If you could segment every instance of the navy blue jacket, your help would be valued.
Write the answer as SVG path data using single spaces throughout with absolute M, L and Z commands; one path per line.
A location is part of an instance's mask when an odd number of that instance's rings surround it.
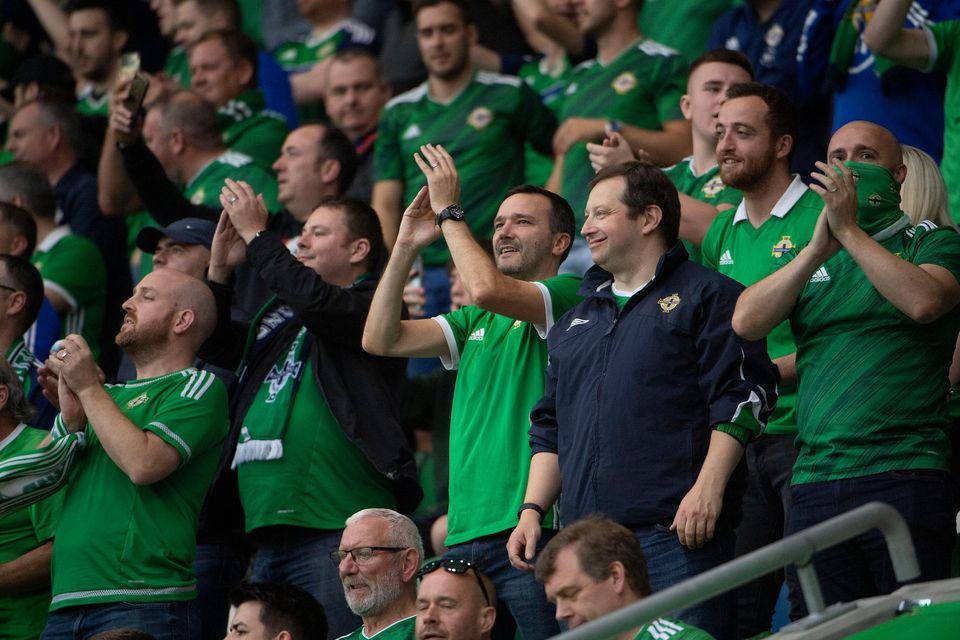
M 682 498 L 694 484 L 707 453 L 712 429 L 726 422 L 735 426 L 720 428 L 744 443 L 759 433 L 775 404 L 778 373 L 767 354 L 765 340 L 747 341 L 736 335 L 730 326 L 733 310 L 742 286 L 731 279 L 689 261 L 681 243 L 661 257 L 654 279 L 619 311 L 610 289 L 612 275 L 596 266 L 587 271 L 580 292 L 586 299 L 556 322 L 548 335 L 549 362 L 544 398 L 532 409 L 530 439 L 533 452 L 558 452 L 562 484 L 561 519 L 567 523 L 596 512 L 629 526 L 671 523 Z M 727 487 L 719 524 L 731 525 L 738 520 L 743 465 Z

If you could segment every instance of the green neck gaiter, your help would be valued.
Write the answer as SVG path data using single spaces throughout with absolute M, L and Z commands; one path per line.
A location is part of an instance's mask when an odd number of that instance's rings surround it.
M 846 162 L 845 165 L 853 172 L 856 179 L 858 202 L 857 221 L 860 228 L 868 234 L 873 236 L 892 226 L 902 219 L 906 217 L 900 207 L 900 185 L 888 170 L 878 165 L 856 162 Z

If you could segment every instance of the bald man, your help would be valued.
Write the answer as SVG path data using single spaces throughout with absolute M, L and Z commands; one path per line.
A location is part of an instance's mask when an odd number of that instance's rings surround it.
M 46 365 L 58 375 L 59 413 L 53 431 L 54 437 L 84 429 L 87 435 L 87 448 L 72 477 L 55 539 L 52 604 L 44 638 L 84 637 L 117 628 L 130 628 L 152 634 L 158 640 L 194 639 L 196 626 L 190 623 L 192 602 L 197 594 L 192 570 L 198 513 L 211 480 L 228 427 L 226 389 L 212 374 L 192 368 L 198 347 L 211 334 L 217 319 L 213 295 L 202 281 L 172 269 L 158 269 L 144 278 L 123 306 L 125 316 L 115 342 L 133 359 L 137 379 L 122 385 L 102 385 L 89 347 L 82 337 L 73 333 L 59 343 Z
M 888 130 L 869 122 L 853 122 L 836 131 L 829 145 L 829 163 L 818 163 L 812 188 L 825 200 L 811 242 L 775 258 L 779 270 L 745 290 L 736 306 L 732 327 L 744 338 L 759 339 L 789 316 L 797 346 L 798 398 L 798 456 L 792 475 L 792 502 L 787 535 L 869 502 L 879 500 L 895 506 L 908 523 L 921 566 L 920 582 L 949 577 L 957 508 L 949 469 L 948 371 L 960 322 L 960 235 L 952 228 L 939 228 L 928 220 L 913 228 L 900 207 L 899 187 L 906 175 L 898 142 Z M 813 557 L 827 604 L 888 592 L 897 587 L 881 536 L 873 532 L 823 552 Z

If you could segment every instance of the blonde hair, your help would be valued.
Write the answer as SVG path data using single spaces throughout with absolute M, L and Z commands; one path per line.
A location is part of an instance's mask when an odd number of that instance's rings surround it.
M 914 227 L 924 220 L 929 220 L 940 226 L 955 226 L 948 209 L 948 196 L 942 175 L 935 161 L 924 150 L 908 145 L 902 145 L 903 161 L 907 168 L 906 177 L 901 187 L 901 208 L 909 217 Z

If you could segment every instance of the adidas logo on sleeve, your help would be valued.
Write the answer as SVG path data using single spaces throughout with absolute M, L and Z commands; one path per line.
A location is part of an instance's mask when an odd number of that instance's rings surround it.
M 813 283 L 830 282 L 830 277 L 827 271 L 824 266 L 820 266 L 810 279 L 810 282 Z
M 733 265 L 734 261 L 731 254 L 729 250 L 725 250 L 719 259 L 719 265 L 723 266 L 724 265 Z
M 485 334 L 485 328 L 479 328 L 472 332 L 468 337 L 468 341 L 483 341 Z

